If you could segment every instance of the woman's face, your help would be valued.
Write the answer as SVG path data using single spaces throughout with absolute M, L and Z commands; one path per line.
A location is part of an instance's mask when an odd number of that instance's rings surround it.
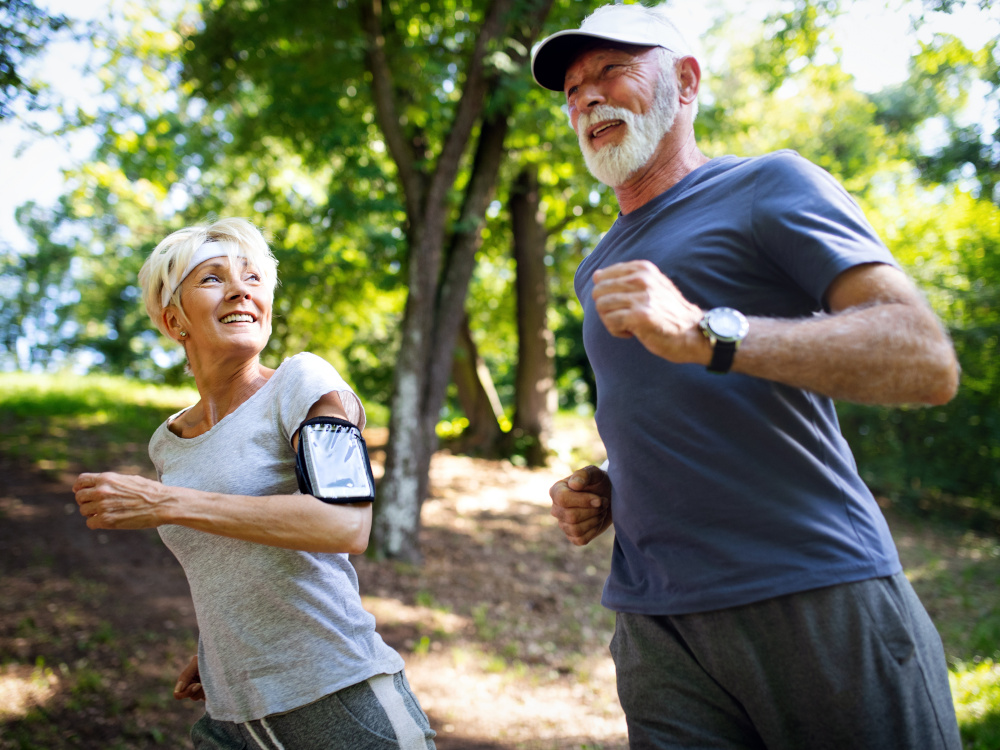
M 193 353 L 202 352 L 209 356 L 242 355 L 255 356 L 262 351 L 270 336 L 273 292 L 262 282 L 258 271 L 243 258 L 231 264 L 227 257 L 210 258 L 194 268 L 182 283 L 180 294 L 187 323 L 184 327 L 188 335 L 182 339 L 186 344 L 189 360 L 194 361 Z

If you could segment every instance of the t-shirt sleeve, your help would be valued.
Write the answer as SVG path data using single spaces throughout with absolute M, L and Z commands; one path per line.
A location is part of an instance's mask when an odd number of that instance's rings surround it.
M 755 241 L 762 253 L 777 265 L 818 302 L 823 302 L 826 291 L 838 275 L 854 266 L 869 263 L 897 264 L 855 201 L 829 173 L 794 152 L 786 151 L 774 155 L 762 169 L 754 194 L 752 226 Z
M 348 419 L 362 430 L 366 422 L 364 410 L 359 398 L 333 366 L 323 359 L 310 353 L 302 353 L 288 360 L 284 366 L 289 368 L 280 385 L 278 396 L 278 415 L 282 430 L 289 440 L 299 428 L 313 405 L 327 393 L 338 391 Z

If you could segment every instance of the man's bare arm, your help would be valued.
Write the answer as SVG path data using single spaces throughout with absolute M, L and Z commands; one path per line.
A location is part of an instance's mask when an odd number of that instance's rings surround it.
M 733 370 L 817 392 L 832 398 L 870 404 L 944 404 L 953 397 L 958 387 L 959 367 L 951 342 L 931 309 L 907 277 L 899 270 L 881 263 L 855 267 L 841 274 L 828 289 L 827 300 L 832 313 L 798 321 L 751 319 L 750 333 L 735 357 Z

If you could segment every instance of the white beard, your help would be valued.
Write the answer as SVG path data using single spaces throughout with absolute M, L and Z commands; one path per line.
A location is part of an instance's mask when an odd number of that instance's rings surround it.
M 663 136 L 672 128 L 679 110 L 676 87 L 672 74 L 672 69 L 666 69 L 659 78 L 654 95 L 653 107 L 646 114 L 637 114 L 627 109 L 610 105 L 599 105 L 589 112 L 580 114 L 577 124 L 578 140 L 588 169 L 595 178 L 612 187 L 620 186 L 650 161 Z M 623 139 L 618 144 L 606 144 L 599 149 L 594 148 L 587 133 L 592 124 L 613 119 L 622 120 L 626 129 Z

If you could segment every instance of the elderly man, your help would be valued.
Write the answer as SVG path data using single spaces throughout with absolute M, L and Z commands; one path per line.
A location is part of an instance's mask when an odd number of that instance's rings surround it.
M 940 638 L 902 571 L 888 528 L 840 432 L 832 398 L 869 403 L 946 403 L 957 389 L 958 367 L 950 342 L 938 321 L 845 191 L 825 172 L 789 150 L 754 158 L 704 156 L 692 131 L 702 70 L 678 32 L 663 16 L 637 5 L 602 7 L 577 28 L 553 34 L 534 49 L 532 72 L 542 87 L 563 92 L 588 168 L 614 189 L 621 209 L 617 221 L 576 273 L 576 290 L 585 310 L 583 337 L 598 384 L 597 424 L 608 452 L 607 470 L 587 466 L 552 487 L 553 513 L 570 542 L 583 546 L 614 524 L 615 548 L 602 602 L 617 613 L 612 650 L 632 748 L 918 748 L 960 748 Z

